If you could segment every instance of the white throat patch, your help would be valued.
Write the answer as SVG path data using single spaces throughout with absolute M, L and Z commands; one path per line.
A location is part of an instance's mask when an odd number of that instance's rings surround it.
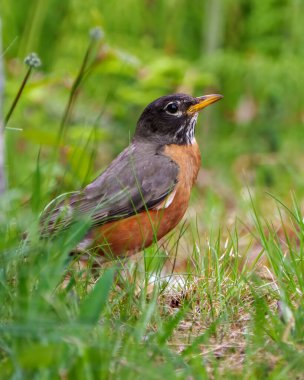
M 186 137 L 187 135 L 187 143 L 189 144 L 193 144 L 195 141 L 195 127 L 197 120 L 198 116 L 197 112 L 191 119 L 188 127 L 187 130 Z

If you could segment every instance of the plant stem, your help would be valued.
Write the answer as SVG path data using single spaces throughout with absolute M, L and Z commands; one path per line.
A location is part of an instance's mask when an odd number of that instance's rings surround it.
M 12 104 L 10 109 L 7 114 L 4 121 L 4 127 L 6 126 L 9 121 L 12 114 L 20 98 L 26 84 L 31 73 L 32 69 L 32 67 L 29 67 L 27 72 L 24 78 L 16 96 Z
M 89 45 L 86 52 L 82 62 L 82 64 L 79 71 L 77 76 L 72 86 L 67 105 L 66 106 L 61 122 L 58 137 L 58 141 L 60 141 L 64 134 L 65 130 L 66 124 L 72 111 L 73 105 L 76 99 L 77 95 L 77 90 L 79 89 L 80 85 L 85 73 L 85 71 L 87 64 L 93 45 L 94 40 L 92 40 Z

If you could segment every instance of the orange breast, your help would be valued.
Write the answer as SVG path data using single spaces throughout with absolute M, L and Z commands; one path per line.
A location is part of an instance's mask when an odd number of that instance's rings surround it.
M 187 209 L 190 196 L 191 189 L 196 179 L 200 165 L 200 153 L 197 143 L 188 146 L 170 145 L 165 147 L 164 153 L 172 159 L 179 165 L 180 169 L 174 197 L 171 204 L 168 199 L 168 205 L 166 208 L 166 200 L 158 207 L 118 221 L 108 223 L 92 231 L 91 236 L 99 249 L 99 254 L 103 255 L 124 256 L 131 255 L 150 245 L 155 241 L 160 239 L 175 227 L 183 217 Z

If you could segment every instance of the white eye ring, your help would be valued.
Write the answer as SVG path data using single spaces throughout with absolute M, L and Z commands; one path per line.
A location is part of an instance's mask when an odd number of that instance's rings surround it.
M 183 112 L 179 109 L 180 103 L 181 102 L 173 101 L 169 103 L 168 103 L 165 108 L 166 113 L 170 115 L 178 117 L 182 116 Z

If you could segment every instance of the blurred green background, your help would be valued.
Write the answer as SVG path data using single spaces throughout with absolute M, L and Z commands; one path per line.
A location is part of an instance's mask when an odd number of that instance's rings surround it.
M 138 118 L 144 107 L 158 96 L 176 92 L 184 92 L 195 95 L 217 92 L 224 95 L 224 99 L 202 113 L 197 126 L 197 139 L 202 150 L 203 166 L 193 198 L 204 223 L 226 220 L 228 216 L 248 210 L 248 192 L 262 204 L 265 212 L 273 210 L 265 191 L 270 192 L 288 204 L 291 189 L 301 198 L 303 194 L 304 174 L 303 156 L 304 44 L 303 20 L 304 2 L 299 0 L 191 0 L 114 0 L 110 1 L 50 0 L 14 1 L 2 0 L 0 6 L 3 34 L 3 55 L 6 77 L 4 110 L 7 111 L 26 72 L 23 60 L 28 53 L 36 51 L 44 64 L 31 78 L 6 131 L 8 181 L 11 189 L 10 200 L 27 203 L 33 191 L 33 173 L 36 173 L 38 154 L 42 195 L 35 206 L 38 211 L 54 196 L 65 190 L 75 190 L 91 180 L 126 146 L 132 135 Z M 91 69 L 81 86 L 68 123 L 64 143 L 61 147 L 59 156 L 54 156 L 56 137 L 72 84 L 78 72 L 89 42 L 89 29 L 99 25 L 105 33 L 93 52 Z
M 304 100 L 304 0 L 0 0 L 3 48 L 1 55 L 5 73 L 4 116 L 8 111 L 27 71 L 24 58 L 34 50 L 40 57 L 43 65 L 33 72 L 14 113 L 5 129 L 7 190 L 0 199 L 0 379 L 186 379 L 270 379 L 303 378 L 303 362 L 304 226 L 303 222 L 304 178 L 304 109 L 302 105 Z M 40 240 L 38 214 L 52 198 L 62 192 L 79 189 L 100 173 L 131 139 L 139 116 L 145 106 L 159 96 L 181 91 L 194 95 L 221 93 L 225 98 L 203 111 L 199 117 L 196 136 L 202 151 L 202 166 L 192 197 L 185 224 L 181 223 L 166 248 L 153 246 L 139 255 L 144 260 L 128 261 L 126 270 L 118 270 L 114 280 L 115 263 L 109 270 L 89 271 L 67 264 L 67 256 L 86 233 L 87 223 L 77 224 L 54 240 Z M 58 135 L 75 79 L 79 72 L 88 46 L 92 46 L 88 68 L 79 87 L 59 145 Z M 263 254 L 270 262 L 266 275 L 256 276 L 256 262 Z M 89 33 L 97 25 L 103 30 L 103 38 L 92 45 Z M 291 209 L 277 208 L 272 196 L 278 198 Z M 163 273 L 165 259 L 170 276 L 167 287 Z M 249 263 L 248 275 L 241 262 L 244 258 Z M 292 191 L 301 206 L 292 205 Z M 64 279 L 66 273 L 72 278 L 66 286 Z M 179 264 L 177 255 L 185 260 Z

